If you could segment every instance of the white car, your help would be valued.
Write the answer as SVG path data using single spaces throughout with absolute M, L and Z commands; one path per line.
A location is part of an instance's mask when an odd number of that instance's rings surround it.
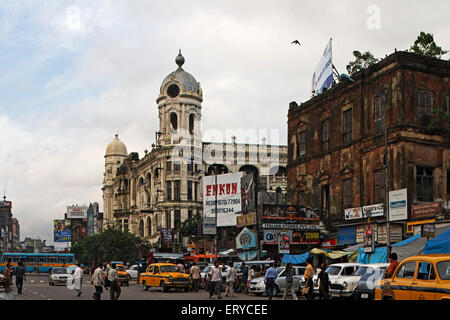
M 332 298 L 348 297 L 352 296 L 356 287 L 358 281 L 361 275 L 356 275 L 357 270 L 365 265 L 356 263 L 339 263 L 330 265 L 326 271 L 328 273 L 330 281 L 330 287 L 329 292 Z M 318 294 L 319 283 L 317 283 L 317 292 Z M 318 278 L 316 274 L 314 281 Z M 316 285 L 314 289 L 316 290 Z
M 62 283 L 66 284 L 68 279 L 72 276 L 67 268 L 63 267 L 55 267 L 54 269 L 53 267 L 49 274 L 49 286 L 53 286 L 58 283 Z
M 131 279 L 137 279 L 138 275 L 138 265 L 133 265 L 126 271 L 128 275 L 129 275 Z
M 355 299 L 369 299 L 373 300 L 375 295 L 375 288 L 377 281 L 385 278 L 384 271 L 388 270 L 390 263 L 379 263 L 377 264 L 368 264 L 364 274 L 362 274 L 357 284 L 355 291 Z M 362 273 L 362 267 L 360 272 L 358 269 L 357 273 Z
M 273 294 L 276 296 L 280 293 L 283 293 L 286 287 L 285 267 L 277 267 L 278 277 L 275 281 L 275 285 Z M 249 288 L 249 292 L 258 295 L 266 294 L 266 287 L 264 281 L 264 277 L 259 277 L 254 279 L 250 283 Z M 293 284 L 294 284 L 295 291 L 299 291 L 299 287 L 306 267 L 298 266 L 293 266 L 294 276 Z

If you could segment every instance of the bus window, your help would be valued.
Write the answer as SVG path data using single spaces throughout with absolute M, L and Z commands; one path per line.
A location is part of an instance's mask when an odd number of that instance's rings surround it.
M 56 261 L 56 257 L 49 256 L 48 258 L 48 262 L 51 263 L 55 263 Z
M 15 256 L 11 259 L 13 260 L 11 261 L 16 263 L 20 261 L 20 257 L 19 256 Z
M 38 258 L 38 262 L 41 263 L 45 263 L 46 261 L 46 257 L 44 256 L 39 256 Z
M 58 263 L 67 263 L 66 257 L 58 257 Z
M 29 263 L 35 263 L 36 261 L 36 257 L 34 256 L 27 256 L 26 258 L 26 262 Z

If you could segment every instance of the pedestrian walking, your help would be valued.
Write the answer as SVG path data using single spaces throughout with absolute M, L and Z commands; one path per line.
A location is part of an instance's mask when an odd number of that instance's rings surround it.
M 77 297 L 80 297 L 82 293 L 82 281 L 84 273 L 83 269 L 81 268 L 81 264 L 79 263 L 78 262 L 77 267 L 74 272 L 74 277 L 73 281 L 75 292 L 77 293 Z
M 101 300 L 101 295 L 103 292 L 104 280 L 102 266 L 103 268 L 103 263 L 99 263 L 92 276 L 91 284 L 95 287 L 95 291 L 92 297 L 96 300 Z
M 306 291 L 307 289 L 306 294 L 305 294 L 308 300 L 313 300 L 313 294 L 314 282 L 313 284 L 314 269 L 312 265 L 312 260 L 313 259 L 310 258 L 306 259 L 307 266 L 304 273 L 305 285 Z
M 329 298 L 329 290 L 330 282 L 329 277 L 327 272 L 325 272 L 327 268 L 327 264 L 323 263 L 321 265 L 321 270 L 319 273 L 316 281 L 319 281 L 319 291 L 320 299 L 323 300 L 328 300 Z
M 210 276 L 210 286 L 209 297 L 212 298 L 214 294 L 217 294 L 218 298 L 218 299 L 222 299 L 221 295 L 222 279 L 222 270 L 219 266 L 219 262 L 217 261 L 216 261 L 213 268 L 211 269 Z
M 108 279 L 110 283 L 110 300 L 118 300 L 119 297 L 121 293 L 121 290 L 118 276 L 116 268 L 116 264 L 113 263 L 110 268 L 107 275 Z
M 232 262 L 230 262 L 229 265 L 230 268 L 228 270 L 226 276 L 226 283 L 227 285 L 225 295 L 227 298 L 230 294 L 232 298 L 237 296 L 234 292 L 234 286 L 236 279 L 236 270 L 234 267 Z
M 197 266 L 195 262 L 194 261 L 193 265 L 190 270 L 190 277 L 192 278 L 193 284 L 193 289 L 196 293 L 197 292 L 199 291 L 199 286 L 201 278 L 200 268 Z
M 22 294 L 23 284 L 24 281 L 26 281 L 26 269 L 24 265 L 23 261 L 20 261 L 17 266 L 15 271 L 16 281 L 17 292 L 18 294 Z
M 13 270 L 12 269 L 10 263 L 7 263 L 5 269 L 3 273 L 4 277 L 4 282 L 5 292 L 8 293 L 11 291 L 12 277 Z
M 244 261 L 241 266 L 242 270 L 241 282 L 245 293 L 248 294 L 248 286 L 249 272 L 248 268 L 245 263 Z
M 266 292 L 269 298 L 269 300 L 272 300 L 274 287 L 275 287 L 275 280 L 277 279 L 278 275 L 278 273 L 276 269 L 275 268 L 275 264 L 272 264 L 266 271 L 264 276 L 264 280 L 266 287 Z
M 287 300 L 287 296 L 290 289 L 291 290 L 291 294 L 294 300 L 298 300 L 297 296 L 295 292 L 294 283 L 293 285 L 294 277 L 294 272 L 291 263 L 287 263 L 285 272 L 286 286 L 283 296 L 283 300 Z

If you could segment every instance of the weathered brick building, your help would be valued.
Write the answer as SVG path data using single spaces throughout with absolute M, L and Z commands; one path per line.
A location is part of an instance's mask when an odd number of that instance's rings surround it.
M 322 208 L 323 220 L 329 230 L 338 234 L 340 229 L 354 226 L 354 230 L 348 230 L 355 240 L 336 239 L 339 245 L 362 243 L 361 228 L 368 220 L 361 218 L 345 219 L 345 209 L 385 203 L 386 195 L 386 172 L 388 172 L 388 191 L 407 189 L 408 219 L 391 224 L 391 243 L 408 235 L 408 230 L 417 233 L 411 225 L 432 219 L 443 221 L 449 218 L 448 212 L 450 199 L 450 140 L 448 120 L 450 113 L 450 62 L 405 52 L 396 52 L 375 65 L 358 73 L 350 80 L 344 79 L 327 91 L 299 105 L 295 102 L 290 103 L 288 117 L 288 203 Z M 386 243 L 385 215 L 370 219 L 378 229 L 378 243 Z M 420 214 L 413 210 L 416 204 L 437 203 L 440 210 L 426 210 Z M 388 151 L 385 156 L 386 144 Z

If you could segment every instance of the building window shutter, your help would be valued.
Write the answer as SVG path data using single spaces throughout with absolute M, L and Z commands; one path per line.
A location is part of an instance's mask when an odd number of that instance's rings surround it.
M 327 119 L 322 122 L 322 150 L 324 151 L 328 151 L 329 149 L 329 135 L 330 119 Z
M 375 204 L 384 203 L 385 199 L 385 172 L 384 170 L 380 170 L 376 172 L 375 173 L 375 177 L 374 181 L 375 185 L 374 200 Z
M 420 90 L 418 94 L 418 107 L 417 111 L 419 124 L 421 126 L 426 126 L 430 123 L 432 114 L 432 110 L 433 92 L 424 90 Z
M 351 178 L 349 179 L 343 180 L 343 204 L 344 208 L 351 208 L 352 206 L 353 201 L 352 196 L 353 195 L 352 188 L 352 180 Z

